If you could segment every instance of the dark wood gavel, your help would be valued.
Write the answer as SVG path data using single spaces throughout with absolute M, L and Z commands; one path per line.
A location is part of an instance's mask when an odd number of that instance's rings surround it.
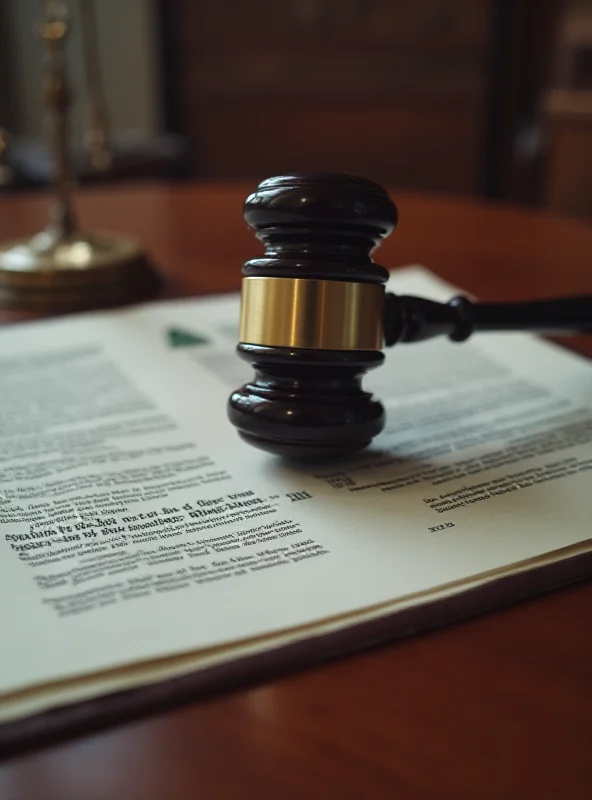
M 316 173 L 268 178 L 245 200 L 244 217 L 266 248 L 263 256 L 246 261 L 243 270 L 239 355 L 253 365 L 256 377 L 231 395 L 227 414 L 244 440 L 267 451 L 290 458 L 311 459 L 342 456 L 364 448 L 383 428 L 386 414 L 381 403 L 361 387 L 362 374 L 384 362 L 382 347 L 404 342 L 415 342 L 445 335 L 456 342 L 465 341 L 473 332 L 518 330 L 560 334 L 592 332 L 592 295 L 516 303 L 476 303 L 460 295 L 443 304 L 418 297 L 398 296 L 384 291 L 390 273 L 371 259 L 371 251 L 397 227 L 397 209 L 383 188 L 368 180 L 345 174 Z

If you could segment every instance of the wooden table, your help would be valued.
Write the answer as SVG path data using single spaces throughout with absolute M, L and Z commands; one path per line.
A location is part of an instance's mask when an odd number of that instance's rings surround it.
M 19 757 L 0 766 L 1 800 L 119 800 L 156 800 L 258 798 L 285 800 L 309 798 L 405 798 L 584 800 L 592 796 L 592 586 L 587 584 L 556 592 L 474 620 L 301 672 Z M 592 227 L 525 211 L 437 198 L 393 194 L 400 208 L 400 227 L 381 249 L 376 260 L 389 267 L 417 262 L 484 299 L 513 299 L 592 291 Z M 155 185 L 90 191 L 79 198 L 81 217 L 88 227 L 121 230 L 139 236 L 151 250 L 170 282 L 164 295 L 199 294 L 238 289 L 241 263 L 260 248 L 242 222 L 241 204 L 251 185 L 203 184 L 177 187 Z M 45 223 L 45 202 L 42 197 L 17 197 L 0 201 L 0 239 L 32 232 Z M 586 355 L 592 355 L 592 337 L 566 342 Z M 15 321 L 31 315 L 3 312 L 0 321 Z

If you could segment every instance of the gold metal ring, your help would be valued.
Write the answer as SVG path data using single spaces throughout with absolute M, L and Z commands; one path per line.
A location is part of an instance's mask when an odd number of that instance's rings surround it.
M 242 297 L 240 339 L 242 343 L 291 348 L 339 350 L 381 350 L 383 342 L 383 325 L 384 287 L 379 284 L 293 278 L 261 277 L 245 277 L 242 282 Z

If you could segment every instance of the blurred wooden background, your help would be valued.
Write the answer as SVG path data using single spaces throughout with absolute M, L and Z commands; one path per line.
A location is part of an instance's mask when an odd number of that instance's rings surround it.
M 209 177 L 256 177 L 292 169 L 326 168 L 353 171 L 409 189 L 505 197 L 531 203 L 541 192 L 540 154 L 514 145 L 518 136 L 535 123 L 540 93 L 551 78 L 553 40 L 563 5 L 557 0 L 378 0 L 203 0 L 165 0 L 162 5 L 171 55 L 168 84 L 172 125 L 189 138 L 193 172 Z
M 477 196 L 551 208 L 587 219 L 592 211 L 592 0 L 235 0 L 96 0 L 96 5 L 106 95 L 124 168 L 97 177 L 80 168 L 82 180 L 166 176 L 218 179 L 248 178 L 257 181 L 269 175 L 290 170 L 333 169 L 359 173 L 402 189 Z M 29 96 L 24 106 L 30 125 L 19 128 L 17 113 L 11 131 L 9 110 L 24 103 L 10 80 L 0 80 L 0 123 L 21 143 L 19 169 L 35 173 L 34 185 L 47 179 L 48 168 L 26 134 L 41 132 L 40 111 Z M 3 17 L 19 19 L 20 36 L 30 36 L 25 52 L 11 43 L 12 60 L 27 72 L 28 96 L 40 81 L 40 53 L 30 31 L 40 7 L 36 0 L 0 0 L 0 44 Z M 74 16 L 70 59 L 78 102 L 83 88 L 77 27 L 78 0 L 67 0 Z M 4 47 L 0 70 L 11 78 L 10 55 Z M 78 112 L 73 124 L 77 140 L 82 138 L 83 118 Z

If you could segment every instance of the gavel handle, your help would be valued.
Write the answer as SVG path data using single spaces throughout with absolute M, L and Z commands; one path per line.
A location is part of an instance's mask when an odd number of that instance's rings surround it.
M 421 341 L 444 335 L 454 341 L 461 342 L 477 331 L 527 331 L 545 334 L 565 335 L 583 333 L 592 333 L 592 295 L 588 295 L 524 302 L 496 303 L 475 303 L 463 296 L 455 297 L 445 304 L 413 296 L 398 296 L 387 292 L 385 299 L 384 330 L 385 345 L 391 346 L 399 342 L 412 342 Z

